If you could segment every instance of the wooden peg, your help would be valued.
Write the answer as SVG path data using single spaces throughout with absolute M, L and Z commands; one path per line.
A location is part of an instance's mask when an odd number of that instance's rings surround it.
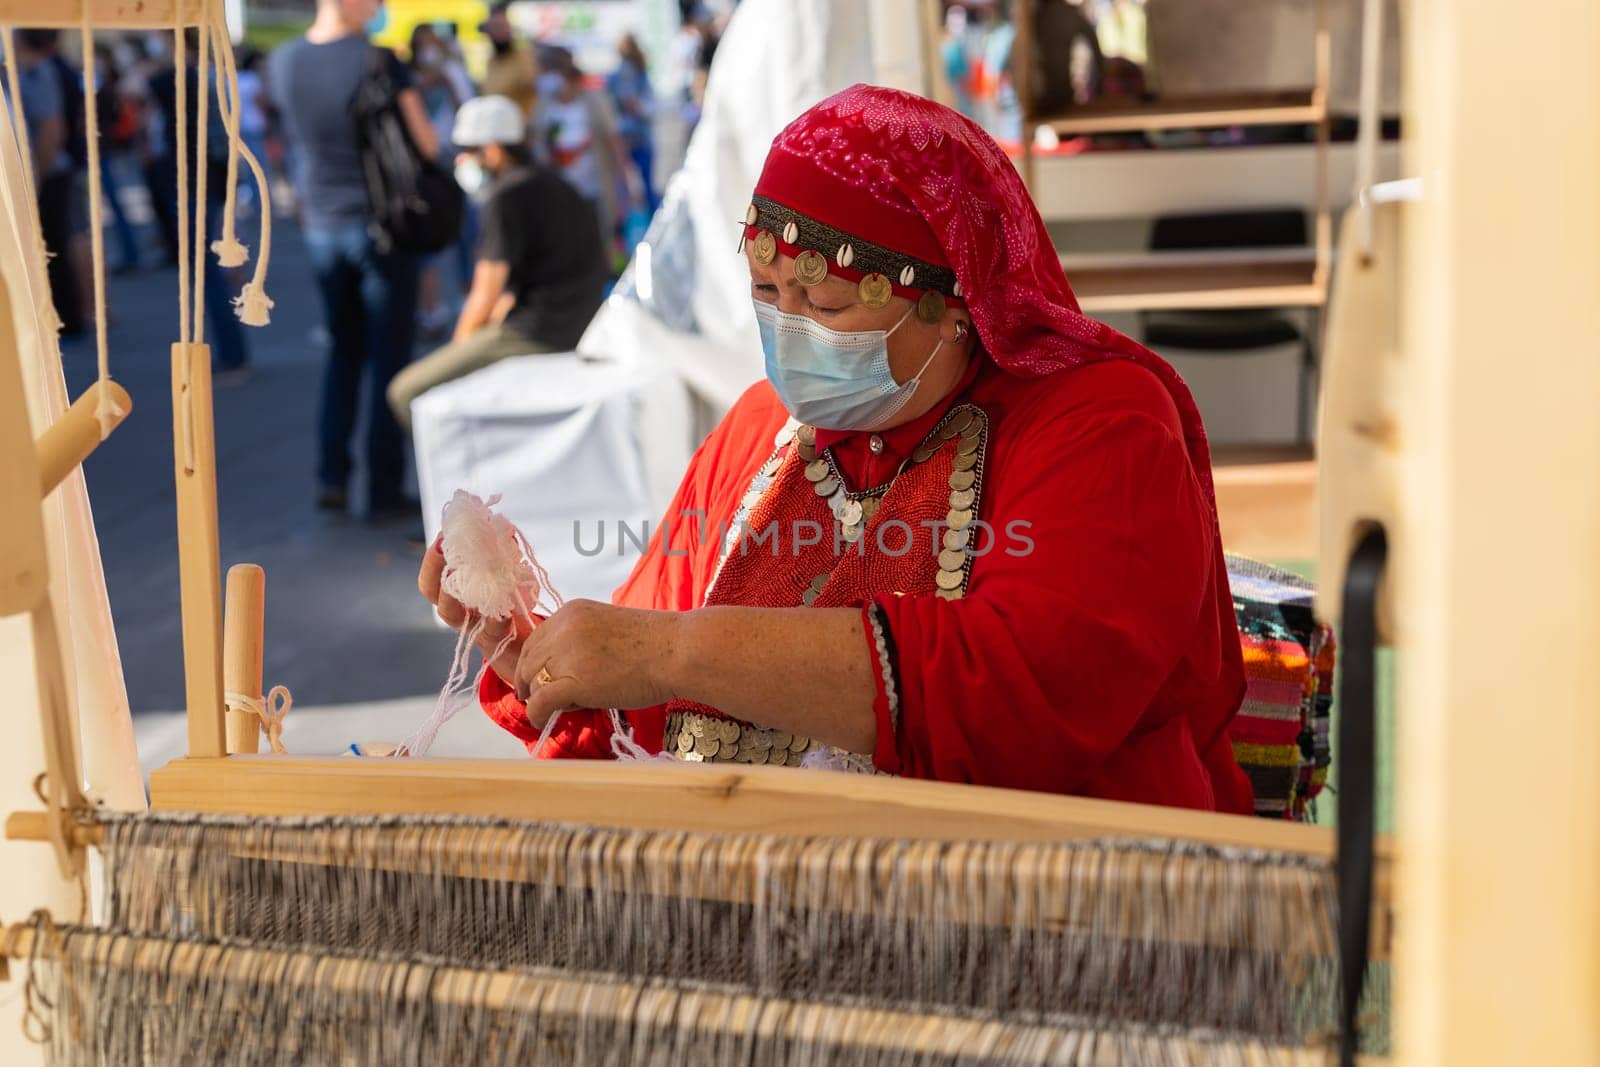
M 264 570 L 256 564 L 238 564 L 228 569 L 224 607 L 223 677 L 225 693 L 237 693 L 259 701 L 262 697 L 264 601 Z M 258 753 L 262 722 L 259 715 L 230 708 L 227 715 L 229 753 Z
M 121 423 L 131 411 L 131 399 L 126 390 L 115 382 L 105 381 L 92 384 L 36 442 L 41 496 L 47 495 L 91 454 L 102 441 L 100 421 L 96 413 L 102 396 L 108 393 L 117 412 L 111 424 L 113 429 Z

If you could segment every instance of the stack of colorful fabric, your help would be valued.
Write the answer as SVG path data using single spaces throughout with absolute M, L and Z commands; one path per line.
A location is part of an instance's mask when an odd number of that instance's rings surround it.
M 1331 760 L 1330 731 L 1335 645 L 1331 628 L 1316 621 L 1313 611 L 1314 585 L 1298 575 L 1251 560 L 1229 556 L 1227 562 L 1248 685 L 1243 704 L 1230 729 L 1235 755 L 1254 786 L 1256 814 L 1271 818 L 1308 820 L 1312 800 L 1324 789 Z

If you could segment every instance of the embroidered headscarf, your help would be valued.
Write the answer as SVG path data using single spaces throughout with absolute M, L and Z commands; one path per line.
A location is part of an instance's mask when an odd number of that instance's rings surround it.
M 1201 418 L 1187 386 L 1169 364 L 1136 341 L 1082 313 L 1042 219 L 1011 161 L 983 129 L 957 112 L 922 96 L 860 83 L 813 106 L 785 127 L 774 140 L 745 218 L 744 239 L 755 242 L 755 256 L 769 262 L 778 251 L 796 258 L 796 275 L 806 285 L 834 275 L 857 283 L 863 303 L 882 307 L 889 291 L 917 302 L 932 322 L 948 302 L 964 305 L 988 357 L 1012 375 L 1042 377 L 1104 359 L 1129 358 L 1153 371 L 1169 391 L 1180 415 L 1192 463 L 1214 509 L 1210 459 Z

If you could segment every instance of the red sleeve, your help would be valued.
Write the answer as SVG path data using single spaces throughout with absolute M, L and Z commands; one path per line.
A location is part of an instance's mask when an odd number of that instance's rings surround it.
M 881 597 L 876 601 L 893 647 L 900 720 L 892 725 L 887 700 L 880 698 L 878 767 L 906 775 L 1048 791 L 1105 794 L 1095 783 L 1113 753 L 1135 736 L 1164 725 L 1153 702 L 1207 627 L 1219 687 L 1226 664 L 1215 621 L 1217 552 L 1213 520 L 1180 436 L 1154 412 L 1101 410 L 1050 413 L 1017 426 L 991 455 L 983 512 L 993 526 L 993 549 L 974 560 L 966 596 L 949 602 L 930 595 Z M 1204 776 L 1195 745 L 1210 747 L 1217 727 L 1196 722 L 1186 759 L 1136 769 L 1152 782 L 1128 782 L 1120 764 L 1118 792 L 1155 797 L 1171 794 L 1158 780 L 1164 775 Z M 1196 791 L 1208 807 L 1212 793 L 1202 777 Z M 1008 523 L 1019 523 L 1022 539 L 1008 535 Z

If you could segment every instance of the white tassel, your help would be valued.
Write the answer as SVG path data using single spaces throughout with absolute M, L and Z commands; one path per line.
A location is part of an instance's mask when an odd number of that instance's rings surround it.
M 249 249 L 232 234 L 225 234 L 223 238 L 211 243 L 211 251 L 217 256 L 219 264 L 225 268 L 234 268 L 244 265 L 249 259 Z
M 237 317 L 246 325 L 258 327 L 267 325 L 270 321 L 270 311 L 275 305 L 259 282 L 253 280 L 244 285 L 239 295 L 233 301 Z

